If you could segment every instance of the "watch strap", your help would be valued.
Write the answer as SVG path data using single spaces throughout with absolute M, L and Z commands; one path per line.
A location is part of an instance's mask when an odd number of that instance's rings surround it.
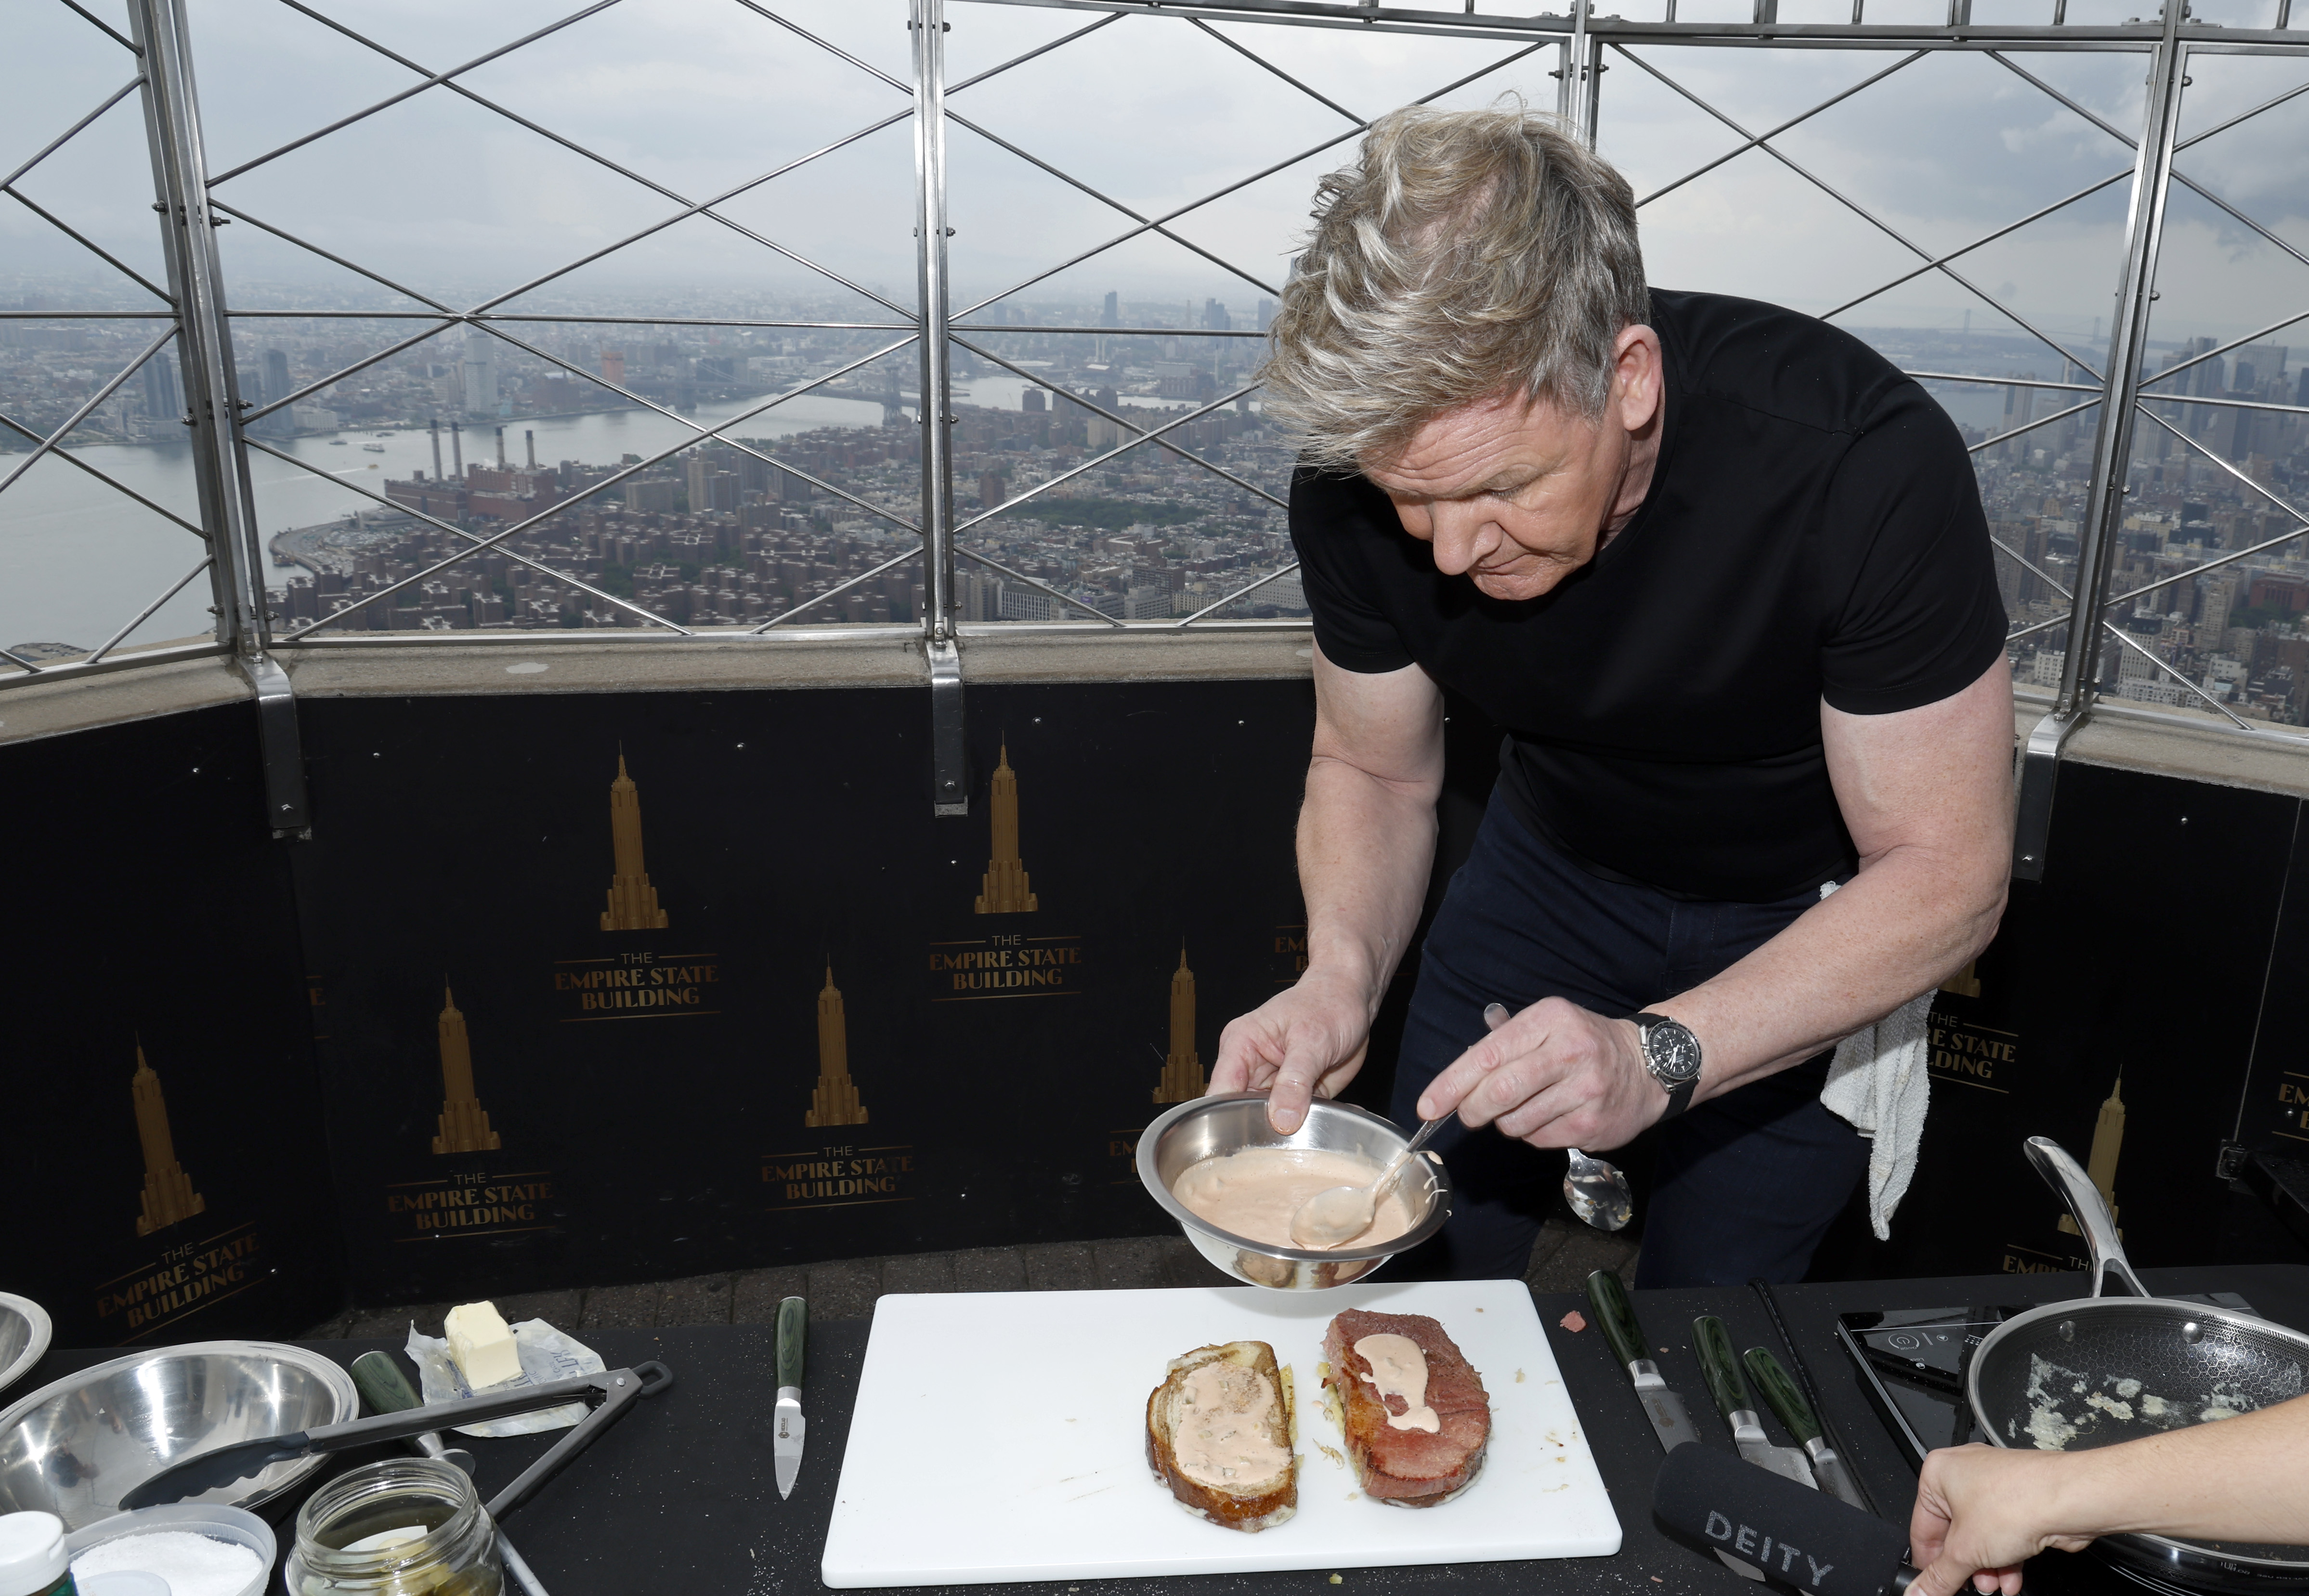
M 1662 1120 L 1672 1119 L 1685 1112 L 1690 1105 L 1698 1083 L 1698 1076 L 1680 1083 L 1671 1084 L 1663 1080 L 1655 1073 L 1654 1078 L 1666 1092 L 1668 1100 Z M 1648 1028 L 1653 1024 L 1675 1023 L 1671 1017 L 1647 1011 L 1630 1017 L 1647 1039 Z M 1649 1073 L 1649 1063 L 1647 1055 L 1646 1065 Z

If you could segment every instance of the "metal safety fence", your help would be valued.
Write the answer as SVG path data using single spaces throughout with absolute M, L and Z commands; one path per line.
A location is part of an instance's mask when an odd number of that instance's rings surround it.
M 1700 240 L 1755 221 L 1721 185 L 1779 183 L 1770 207 L 1824 209 L 1854 230 L 1820 253 L 1853 280 L 1823 313 L 1843 322 L 1939 282 L 2011 334 L 1967 369 L 1968 335 L 1902 362 L 1938 394 L 2002 395 L 2005 412 L 1967 438 L 2002 503 L 2045 487 L 2037 513 L 1997 519 L 2013 651 L 2050 698 L 2027 753 L 2019 872 L 2037 869 L 2061 745 L 2097 701 L 2189 709 L 2244 736 L 2291 740 L 2274 713 L 2161 638 L 2176 601 L 2230 571 L 2255 573 L 2251 591 L 2221 591 L 2220 620 L 2272 594 L 2309 612 L 2302 481 L 2283 461 L 2309 403 L 2273 386 L 2277 334 L 2309 317 L 2309 286 L 2201 287 L 2244 336 L 2180 340 L 2158 307 L 2172 279 L 2174 218 L 2291 267 L 2309 265 L 2289 190 L 2236 179 L 2238 139 L 2308 108 L 2309 39 L 2287 0 L 2170 1 L 2158 15 L 2095 0 L 1653 0 L 1656 16 L 1535 15 L 1286 0 L 893 0 L 848 10 L 906 48 L 868 48 L 790 0 L 726 0 L 731 11 L 857 88 L 859 119 L 729 180 L 670 181 L 648 161 L 563 131 L 503 77 L 504 62 L 566 49 L 618 0 L 598 0 L 454 63 L 301 0 L 265 1 L 396 74 L 396 87 L 212 169 L 194 64 L 196 0 L 126 0 L 122 26 L 77 0 L 56 2 L 116 50 L 127 76 L 0 179 L 10 200 L 119 273 L 138 303 L 0 311 L 0 328 L 121 321 L 153 330 L 119 366 L 37 418 L 0 393 L 0 421 L 30 451 L 0 459 L 0 499 L 39 468 L 65 466 L 185 534 L 184 569 L 91 649 L 0 652 L 13 684 L 222 652 L 256 682 L 270 740 L 294 738 L 294 703 L 275 656 L 289 649 L 681 637 L 752 646 L 802 636 L 919 634 L 930 660 L 941 809 L 962 805 L 959 639 L 982 626 L 1118 633 L 1297 626 L 1296 569 L 1278 529 L 1290 463 L 1261 440 L 1251 369 L 1281 257 L 1225 219 L 1263 193 L 1302 213 L 1311 178 L 1396 103 L 1465 103 L 1509 90 L 1552 108 L 1636 176 L 1647 234 Z M 297 160 L 451 101 L 645 199 L 618 230 L 475 297 L 379 258 L 410 249 L 388 230 L 360 244 L 299 220 Z M 1217 93 L 1256 101 L 1296 135 L 1212 186 L 1153 202 L 1098 172 L 1095 150 L 1176 132 L 1017 113 L 1053 73 L 1129 74 L 1150 33 L 1191 39 Z M 1954 238 L 1931 237 L 1902 215 L 1901 179 L 1965 182 L 1967 160 L 1933 125 L 1933 95 L 2028 96 L 2082 180 Z M 453 345 L 449 473 L 431 427 L 432 472 L 373 486 L 318 454 L 296 421 L 376 372 L 406 369 Z M 694 316 L 595 307 L 584 297 L 603 265 L 707 236 L 838 304 Z M 30 181 L 133 97 L 143 108 L 162 266 L 141 272 Z M 655 429 L 613 464 L 510 465 L 501 427 L 486 490 L 464 463 L 463 421 L 490 424 L 499 362 Z M 260 487 L 307 478 L 398 529 L 397 554 L 350 592 L 268 590 Z M 631 376 L 623 353 L 584 354 L 583 339 L 680 326 L 759 348 L 789 333 L 819 339 L 812 367 L 703 415 L 695 392 Z M 1256 325 L 1235 325 L 1215 298 L 1204 319 L 1133 325 L 1111 291 L 1103 315 L 1011 317 L 1024 295 L 1075 293 L 1085 271 L 1154 248 L 1261 298 Z M 1146 506 L 1155 492 L 1206 495 L 1205 536 L 1149 567 L 1140 548 L 1163 528 L 1129 525 L 1103 589 L 1036 559 L 1021 526 Z M 909 213 L 911 292 L 847 260 L 839 228 L 804 239 L 791 185 L 883 150 L 878 227 Z M 764 577 L 739 604 L 736 544 L 700 544 L 690 562 L 732 585 L 653 598 L 618 511 L 675 499 L 751 530 L 742 559 Z M 191 503 L 173 507 L 74 448 L 74 433 L 140 380 L 147 424 L 169 403 L 190 446 Z M 340 273 L 342 303 L 262 304 L 238 290 L 218 239 L 226 225 Z M 990 213 L 958 230 L 954 213 L 993 161 L 1042 186 L 1051 239 L 956 262 L 956 247 L 1007 230 Z M 1429 82 L 1370 79 L 1363 104 L 1288 46 L 1305 30 L 1440 54 Z M 2080 269 L 2064 294 L 2091 334 L 2060 329 L 1999 273 L 1997 251 L 2067 228 Z M 759 435 L 829 395 L 881 402 L 885 438 L 866 450 Z M 1158 405 L 1072 373 L 1124 366 L 1035 358 L 1055 342 L 1167 354 Z M 285 322 L 344 326 L 350 341 L 297 376 L 248 343 L 252 329 Z M 957 21 L 1059 13 L 1018 49 L 949 69 Z M 156 648 L 130 641 L 204 576 L 215 620 L 206 636 Z M 447 593 L 476 618 L 521 594 L 549 629 L 422 623 Z M 1037 417 L 1027 438 L 963 396 L 1011 383 Z M 773 533 L 844 527 L 838 566 Z M 283 767 L 275 827 L 301 826 L 302 794 Z M 2242 506 L 2204 538 L 2207 483 Z M 2175 483 L 2182 504 L 2162 521 L 2134 507 Z M 2308 656 L 2292 663 L 2296 718 L 2309 701 Z M 1844 150 L 1865 126 L 1906 147 Z M 2028 347 L 2059 376 L 2011 369 Z M 1748 88 L 1780 72 L 1777 102 Z

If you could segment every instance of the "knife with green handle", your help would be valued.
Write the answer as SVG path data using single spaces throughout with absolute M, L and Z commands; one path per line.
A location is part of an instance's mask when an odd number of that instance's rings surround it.
M 776 1318 L 775 1376 L 778 1383 L 773 1443 L 774 1470 L 782 1500 L 789 1497 L 796 1479 L 803 1451 L 806 1425 L 800 1401 L 806 1360 L 807 1306 L 805 1298 L 789 1296 L 781 1302 Z
M 1829 1444 L 1819 1420 L 1794 1380 L 1769 1350 L 1759 1345 L 1747 1350 L 1743 1360 L 1763 1399 L 1810 1458 L 1818 1483 L 1839 1500 L 1866 1511 L 1874 1511 L 1838 1453 Z
M 1803 1453 L 1795 1448 L 1774 1446 L 1765 1435 L 1748 1392 L 1740 1363 L 1723 1320 L 1714 1315 L 1702 1315 L 1692 1322 L 1693 1343 L 1715 1402 L 1728 1422 L 1740 1454 L 1750 1462 L 1807 1486 L 1816 1486 Z
M 1608 1271 L 1596 1271 L 1587 1279 L 1587 1294 L 1599 1329 L 1616 1358 L 1628 1369 L 1643 1409 L 1665 1450 L 1699 1439 L 1679 1394 L 1668 1388 L 1656 1363 L 1650 1358 L 1642 1331 L 1621 1280 Z

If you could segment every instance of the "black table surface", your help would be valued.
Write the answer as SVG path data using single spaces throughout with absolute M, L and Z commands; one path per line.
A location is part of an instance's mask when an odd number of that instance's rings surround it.
M 808 1452 L 792 1498 L 779 1499 L 773 1475 L 774 1334 L 766 1325 L 589 1331 L 584 1337 L 613 1368 L 659 1358 L 676 1371 L 675 1385 L 642 1403 L 503 1526 L 552 1596 L 615 1596 L 679 1591 L 688 1596 L 749 1596 L 822 1588 L 818 1571 L 869 1331 L 867 1320 L 813 1323 L 805 1401 L 809 1425 Z M 1081 1596 L 1125 1596 L 1156 1585 L 1189 1596 L 1243 1592 L 1415 1592 L 1448 1583 L 1477 1591 L 1629 1592 L 1642 1596 L 1749 1592 L 1755 1587 L 1660 1532 L 1649 1514 L 1649 1490 L 1662 1454 L 1625 1376 L 1594 1327 L 1570 1332 L 1561 1323 L 1584 1299 L 1556 1294 L 1537 1299 L 1542 1321 L 1623 1529 L 1622 1550 L 1612 1557 L 1098 1581 L 1064 1586 Z M 1848 1460 L 1886 1518 L 1906 1521 L 1916 1476 L 1896 1441 L 1876 1418 L 1832 1331 L 1840 1312 L 2060 1298 L 2082 1293 L 2081 1276 L 1996 1276 L 1779 1287 L 1781 1312 Z M 1638 1293 L 1634 1302 L 1668 1383 L 1683 1393 L 1706 1444 L 1732 1449 L 1728 1431 L 1717 1420 L 1689 1342 L 1691 1320 L 1708 1312 L 1725 1319 L 1735 1346 L 1781 1346 L 1761 1301 L 1746 1288 Z M 2156 1292 L 2238 1291 L 2270 1319 L 2309 1330 L 2309 1265 L 2259 1265 L 2143 1271 Z M 2029 1565 L 2028 1588 L 2049 1595 L 2140 1590 L 2088 1557 L 2049 1553 Z M 558 1436 L 470 1440 L 485 1496 L 506 1484 Z M 121 1352 L 51 1351 L 15 1394 Z M 384 1341 L 308 1342 L 343 1364 Z

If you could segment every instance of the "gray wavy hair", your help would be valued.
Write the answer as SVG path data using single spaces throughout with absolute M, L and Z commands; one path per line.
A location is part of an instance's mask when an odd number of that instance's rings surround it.
M 1629 182 L 1557 124 L 1510 96 L 1491 108 L 1457 111 L 1407 107 L 1371 124 L 1356 165 L 1327 176 L 1318 185 L 1313 229 L 1270 330 L 1264 407 L 1311 464 L 1345 469 L 1397 454 L 1422 425 L 1448 411 L 1516 390 L 1578 417 L 1599 417 L 1610 392 L 1616 335 L 1651 314 Z

